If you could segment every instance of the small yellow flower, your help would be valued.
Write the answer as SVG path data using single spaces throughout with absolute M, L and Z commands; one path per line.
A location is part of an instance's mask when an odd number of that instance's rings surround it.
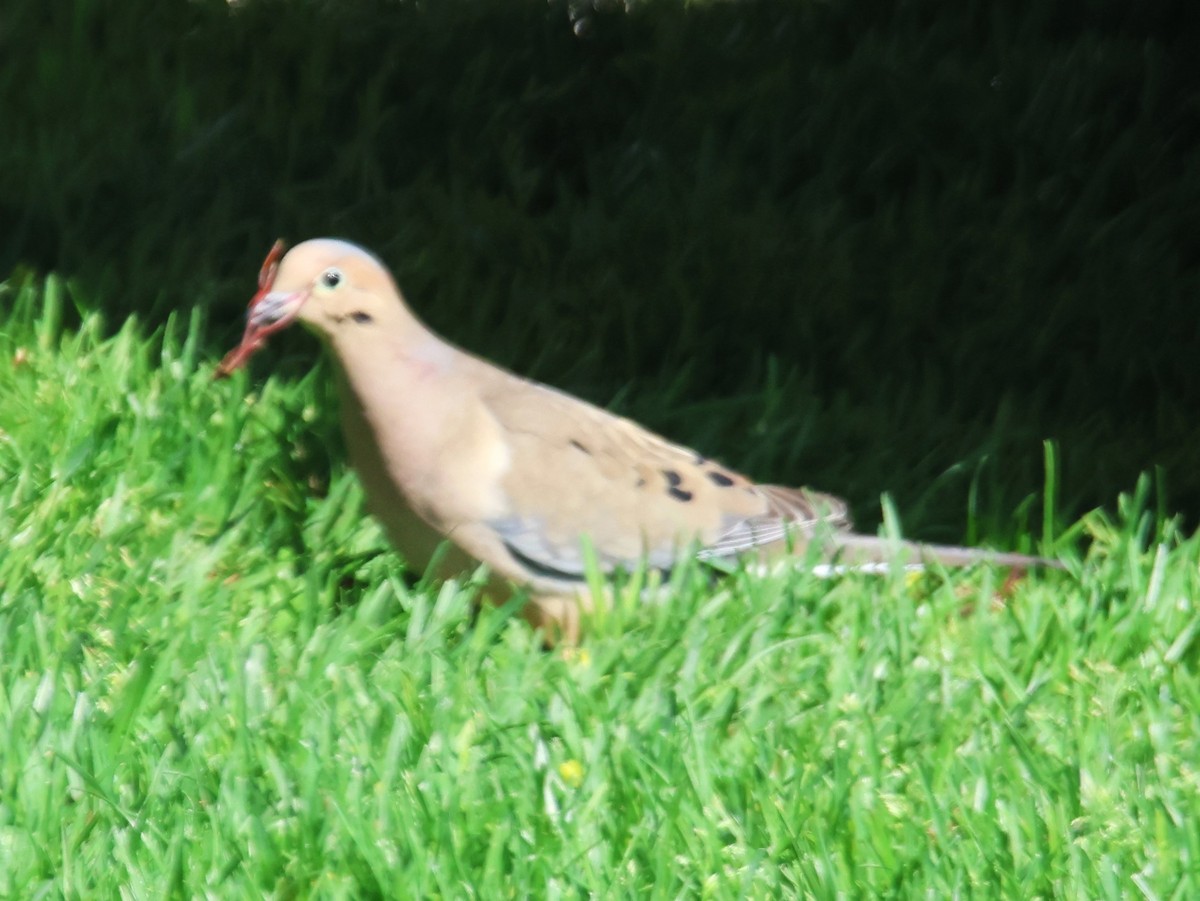
M 563 782 L 572 788 L 578 788 L 582 783 L 584 776 L 584 770 L 582 764 L 577 760 L 572 758 L 565 761 L 558 766 L 558 773 Z
M 585 667 L 591 664 L 591 657 L 590 652 L 587 648 L 573 647 L 564 647 L 561 651 L 561 656 L 564 661 L 570 663 L 574 663 Z

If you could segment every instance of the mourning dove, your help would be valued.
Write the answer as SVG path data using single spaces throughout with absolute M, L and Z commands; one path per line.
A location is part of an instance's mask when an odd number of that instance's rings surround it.
M 955 566 L 983 562 L 1022 568 L 1049 562 L 1025 555 L 892 541 L 850 532 L 846 503 L 826 493 L 756 483 L 690 449 L 669 442 L 634 423 L 572 396 L 506 371 L 443 341 L 411 313 L 387 268 L 367 250 L 341 240 L 319 239 L 302 242 L 284 255 L 278 242 L 263 267 L 242 342 L 222 362 L 217 374 L 224 375 L 241 365 L 271 333 L 300 320 L 334 351 L 343 425 L 350 461 L 364 485 L 368 506 L 412 566 L 424 567 L 447 538 L 453 545 L 446 570 L 488 564 L 496 591 L 517 586 L 528 590 L 527 618 L 564 638 L 578 637 L 580 610 L 593 606 L 585 575 L 586 543 L 603 573 L 643 566 L 666 573 L 685 553 L 715 562 L 782 549 L 804 554 L 815 541 L 828 566 L 886 566 L 899 559 Z

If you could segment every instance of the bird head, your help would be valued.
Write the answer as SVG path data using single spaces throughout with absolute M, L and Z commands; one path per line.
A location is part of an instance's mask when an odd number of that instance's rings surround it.
M 285 254 L 283 242 L 278 240 L 268 254 L 259 272 L 259 287 L 248 308 L 246 326 L 241 342 L 222 361 L 217 370 L 217 377 L 227 376 L 246 362 L 252 354 L 262 347 L 270 335 L 299 321 L 333 344 L 348 331 L 359 333 L 396 317 L 397 312 L 406 313 L 395 285 L 385 266 L 369 252 L 351 243 L 335 239 L 313 239 L 297 245 Z

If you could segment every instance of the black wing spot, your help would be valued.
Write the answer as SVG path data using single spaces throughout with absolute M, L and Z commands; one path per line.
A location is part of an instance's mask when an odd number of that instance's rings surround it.
M 373 317 L 369 314 L 363 311 L 355 311 L 350 314 L 350 318 L 356 323 L 363 324 L 369 323 L 373 321 Z
M 677 471 L 671 470 L 663 470 L 662 472 L 667 481 L 668 487 L 668 494 L 674 499 L 685 502 L 692 500 L 693 496 L 693 492 L 685 490 L 680 487 L 683 481 L 682 476 Z
M 592 455 L 590 450 L 587 447 L 577 440 L 571 438 L 570 442 L 571 446 L 588 455 Z
M 709 479 L 716 485 L 720 487 L 728 487 L 734 484 L 734 480 L 724 473 L 717 471 L 711 471 L 707 473 Z
M 639 477 L 636 483 L 635 482 L 635 487 L 640 488 L 644 487 L 646 483 L 645 478 Z

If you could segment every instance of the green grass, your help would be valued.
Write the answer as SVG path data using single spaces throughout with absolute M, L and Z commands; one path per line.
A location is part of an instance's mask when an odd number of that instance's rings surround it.
M 61 280 L 9 282 L 0 334 L 0 897 L 184 897 L 943 897 L 1188 898 L 1200 891 L 1198 656 L 1200 544 L 1150 513 L 1146 481 L 1111 514 L 1091 513 L 1060 537 L 1071 573 L 1032 574 L 1004 604 L 995 601 L 1003 574 L 986 571 L 909 579 L 734 575 L 716 589 L 685 569 L 665 606 L 621 605 L 574 654 L 549 653 L 510 608 L 472 613 L 473 581 L 407 587 L 400 561 L 386 548 L 335 448 L 327 453 L 327 373 L 213 383 L 199 314 L 181 315 L 151 335 L 133 319 L 109 330 Z M 79 330 L 59 326 L 72 299 L 84 310 Z
M 18 266 L 70 276 L 116 328 L 133 311 L 153 325 L 200 304 L 231 344 L 261 257 L 276 237 L 345 236 L 369 246 L 393 266 L 417 310 L 452 340 L 638 418 L 772 479 L 806 478 L 848 497 L 863 524 L 872 526 L 882 491 L 893 492 L 913 533 L 953 541 L 966 532 L 972 484 L 983 533 L 1014 539 L 1032 526 L 1015 511 L 1042 486 L 1042 440 L 1061 446 L 1062 509 L 1077 517 L 1161 466 L 1171 506 L 1200 523 L 1200 380 L 1196 376 L 1200 172 L 1194 164 L 1200 128 L 1200 68 L 1190 64 L 1200 36 L 1184 5 L 1103 0 L 1012 8 L 981 1 L 757 0 L 734 3 L 601 3 L 577 38 L 564 0 L 342 0 L 336 4 L 306 0 L 126 0 L 120 4 L 9 0 L 0 21 L 4 131 L 0 154 L 0 279 Z

